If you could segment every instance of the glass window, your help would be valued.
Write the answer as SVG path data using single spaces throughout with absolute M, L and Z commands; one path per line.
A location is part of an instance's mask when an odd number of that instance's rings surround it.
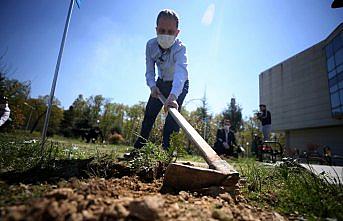
M 334 57 L 333 55 L 332 57 L 328 58 L 327 62 L 327 66 L 328 70 L 329 71 L 333 70 L 335 68 Z
M 339 89 L 343 89 L 343 80 L 339 82 L 338 85 Z M 331 93 L 331 90 L 330 91 Z M 341 95 L 341 97 L 342 97 L 342 96 Z M 342 102 L 342 104 L 343 104 L 343 103 Z
M 342 72 L 337 75 L 338 82 L 343 80 L 343 72 Z
M 336 68 L 336 72 L 338 73 L 343 72 L 343 64 L 342 64 L 337 67 Z
M 338 80 L 336 79 L 338 79 L 336 75 L 334 78 L 333 76 L 333 78 L 329 80 L 329 87 L 331 87 L 338 84 Z
M 331 104 L 332 108 L 336 108 L 336 107 L 340 106 L 340 101 L 339 92 L 334 92 L 336 93 L 331 94 Z
M 332 44 L 333 42 L 333 48 L 334 52 L 338 51 L 343 45 L 343 41 L 342 36 L 341 34 L 337 36 L 333 39 Z
M 335 61 L 337 66 L 341 64 L 343 64 L 343 47 L 335 53 Z
M 328 58 L 332 56 L 333 54 L 333 50 L 332 43 L 331 43 L 327 45 L 326 48 L 326 57 Z
M 334 69 L 334 70 L 328 73 L 328 75 L 329 79 L 330 79 L 336 76 L 336 69 Z
M 337 84 L 336 84 L 330 87 L 330 93 L 331 93 L 335 92 L 339 89 Z

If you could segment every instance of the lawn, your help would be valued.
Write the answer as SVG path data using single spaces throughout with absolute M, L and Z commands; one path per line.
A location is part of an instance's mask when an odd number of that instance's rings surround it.
M 320 177 L 315 176 L 302 168 L 297 164 L 291 161 L 277 166 L 264 165 L 252 158 L 227 159 L 241 174 L 241 193 L 244 198 L 245 203 L 260 208 L 274 210 L 290 218 L 305 218 L 311 220 L 316 220 L 329 217 L 338 220 L 343 220 L 343 184 L 330 184 L 324 174 Z M 50 139 L 45 145 L 43 157 L 41 159 L 41 147 L 37 137 L 23 133 L 21 134 L 0 134 L 0 164 L 1 174 L 18 172 L 24 172 L 33 168 L 44 169 L 54 167 L 58 173 L 65 173 L 65 170 L 80 175 L 80 171 L 73 171 L 73 167 L 78 168 L 83 162 L 89 163 L 89 159 L 98 163 L 101 167 L 91 167 L 92 171 L 87 173 L 87 177 L 112 177 L 109 173 L 111 166 L 109 162 L 123 156 L 125 152 L 130 151 L 132 147 L 121 145 L 87 144 L 78 140 L 74 140 L 57 137 Z M 52 184 L 45 182 L 10 184 L 0 181 L 0 207 L 23 203 L 42 196 L 47 192 L 53 189 L 62 182 L 68 182 L 61 179 Z M 156 161 L 170 160 L 163 150 L 150 143 L 141 153 L 142 158 L 133 162 L 131 166 L 139 168 L 153 165 Z M 187 161 L 204 162 L 200 156 L 183 153 L 178 160 Z M 102 169 L 104 165 L 107 169 Z

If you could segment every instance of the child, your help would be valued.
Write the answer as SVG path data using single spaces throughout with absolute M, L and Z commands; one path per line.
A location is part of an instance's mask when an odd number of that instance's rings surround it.
M 145 75 L 147 84 L 150 88 L 151 92 L 148 102 L 146 106 L 145 114 L 141 129 L 140 136 L 135 143 L 134 147 L 139 149 L 146 143 L 156 118 L 163 105 L 157 96 L 162 95 L 167 98 L 165 105 L 165 112 L 170 107 L 181 109 L 182 104 L 188 91 L 189 84 L 188 82 L 187 59 L 186 50 L 185 46 L 177 37 L 180 31 L 178 28 L 179 22 L 178 16 L 173 10 L 165 9 L 159 13 L 156 21 L 157 25 L 156 29 L 157 37 L 154 38 L 148 41 L 146 47 L 146 71 Z M 163 147 L 168 149 L 171 133 L 179 131 L 179 127 L 170 114 L 168 115 L 163 130 Z M 155 77 L 155 65 L 157 66 L 158 74 L 157 81 Z

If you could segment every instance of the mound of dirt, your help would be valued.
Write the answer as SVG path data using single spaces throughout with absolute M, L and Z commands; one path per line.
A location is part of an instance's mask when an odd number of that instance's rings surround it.
M 59 182 L 52 191 L 45 193 L 44 196 L 27 202 L 1 208 L 1 219 L 6 220 L 111 220 L 181 220 L 189 221 L 196 220 L 286 220 L 281 215 L 273 211 L 264 210 L 249 205 L 243 197 L 239 195 L 233 197 L 227 193 L 221 194 L 215 197 L 182 191 L 175 195 L 167 194 L 161 194 L 160 190 L 162 186 L 162 179 L 157 179 L 150 183 L 143 182 L 137 176 L 131 177 L 125 176 L 121 178 L 112 178 L 108 179 L 100 178 L 78 179 L 74 178 L 66 182 Z

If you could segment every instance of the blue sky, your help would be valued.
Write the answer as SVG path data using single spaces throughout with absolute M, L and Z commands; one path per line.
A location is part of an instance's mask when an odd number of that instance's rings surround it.
M 142 101 L 147 101 L 150 91 L 145 82 L 145 44 L 148 39 L 155 37 L 156 17 L 160 10 L 166 8 L 174 9 L 180 16 L 180 39 L 188 46 L 190 90 L 185 100 L 201 98 L 206 90 L 210 112 L 215 114 L 221 112 L 234 95 L 242 108 L 244 116 L 250 116 L 259 103 L 258 86 L 258 75 L 263 71 L 326 38 L 343 19 L 343 9 L 330 9 L 332 0 L 289 0 L 285 1 L 267 0 L 224 0 L 220 1 L 196 0 L 165 0 L 161 1 L 129 0 L 125 1 L 113 0 L 84 0 L 80 9 L 74 8 L 67 40 L 61 66 L 55 95 L 62 103 L 63 108 L 67 108 L 80 93 L 86 96 L 101 94 L 115 102 L 132 105 Z M 0 0 L 0 53 L 7 51 L 4 61 L 13 68 L 9 76 L 23 81 L 30 80 L 32 84 L 32 97 L 49 94 L 68 7 L 70 0 Z M 197 100 L 186 105 L 190 111 L 201 104 Z

